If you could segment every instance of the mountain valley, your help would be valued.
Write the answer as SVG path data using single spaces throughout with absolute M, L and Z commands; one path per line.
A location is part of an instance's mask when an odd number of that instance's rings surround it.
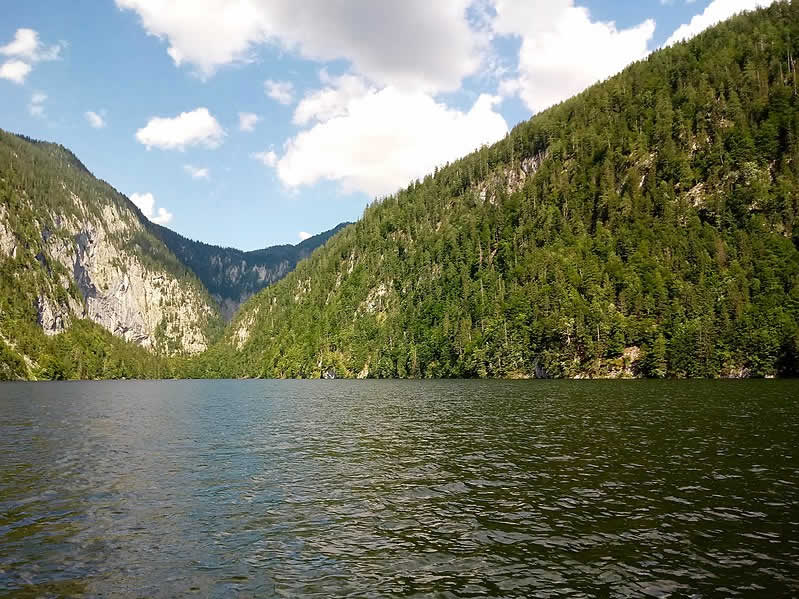
M 390 196 L 370 204 L 357 224 L 346 223 L 297 245 L 247 252 L 198 243 L 147 220 L 129 200 L 95 177 L 65 148 L 0 132 L 0 378 L 283 377 L 490 377 L 495 378 L 766 377 L 799 375 L 799 97 L 795 57 L 799 52 L 799 3 L 795 0 L 737 16 L 688 41 L 657 51 L 614 76 L 516 126 L 506 138 L 443 167 Z

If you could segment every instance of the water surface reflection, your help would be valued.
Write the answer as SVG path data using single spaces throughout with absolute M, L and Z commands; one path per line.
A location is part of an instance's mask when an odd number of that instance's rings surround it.
M 451 596 L 542 597 L 791 596 L 799 593 L 799 461 L 794 444 L 799 432 L 799 384 L 791 381 L 708 382 L 256 381 L 92 382 L 0 385 L 0 597 L 125 595 L 167 597 L 194 592 L 201 596 Z

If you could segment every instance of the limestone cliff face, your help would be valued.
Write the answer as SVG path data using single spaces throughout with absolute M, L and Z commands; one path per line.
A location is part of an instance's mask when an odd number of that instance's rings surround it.
M 73 168 L 61 179 L 55 181 L 45 195 L 17 187 L 0 204 L 0 265 L 13 270 L 21 280 L 36 282 L 25 286 L 26 301 L 35 309 L 37 321 L 47 335 L 55 335 L 67 329 L 75 318 L 90 319 L 120 338 L 163 353 L 198 353 L 208 348 L 208 328 L 218 317 L 218 312 L 205 288 L 147 228 L 147 222 L 134 205 L 107 185 Z
M 69 235 L 59 237 L 56 242 L 48 245 L 53 255 L 73 276 L 85 303 L 84 315 L 120 337 L 154 349 L 162 349 L 162 344 L 191 353 L 206 350 L 208 341 L 203 331 L 203 324 L 214 312 L 198 291 L 163 270 L 146 267 L 136 254 L 120 248 L 113 243 L 113 236 L 126 242 L 145 229 L 139 221 L 124 218 L 119 208 L 104 206 L 100 222 L 88 218 L 67 220 L 64 229 Z
M 72 317 L 89 318 L 119 337 L 152 349 L 193 353 L 204 351 L 209 343 L 204 328 L 207 321 L 214 316 L 214 310 L 198 289 L 157 266 L 145 265 L 134 250 L 125 249 L 144 228 L 132 213 L 111 205 L 103 205 L 99 218 L 89 212 L 79 196 L 72 194 L 74 210 L 70 215 L 59 213 L 41 216 L 37 223 L 42 242 L 42 250 L 35 257 L 49 272 L 50 284 L 42 289 L 35 301 L 39 322 L 46 334 L 56 334 L 68 327 Z M 3 217 L 0 227 L 0 248 L 5 256 L 12 257 L 16 254 L 19 242 L 7 226 Z M 66 291 L 77 288 L 78 296 L 58 293 L 57 286 Z
M 7 210 L 5 206 L 0 205 L 0 256 L 13 258 L 16 257 L 17 240 L 6 224 L 6 214 Z

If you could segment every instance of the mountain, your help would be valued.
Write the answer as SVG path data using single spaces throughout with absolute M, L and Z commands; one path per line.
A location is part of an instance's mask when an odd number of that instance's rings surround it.
M 295 268 L 297 263 L 308 256 L 341 229 L 351 223 L 343 223 L 330 230 L 311 237 L 295 245 L 280 245 L 258 250 L 246 252 L 232 248 L 225 248 L 191 240 L 157 224 L 149 223 L 150 230 L 157 237 L 175 254 L 180 261 L 194 272 L 218 304 L 225 319 L 229 321 L 244 301 L 267 286 L 279 280 Z
M 687 42 L 656 52 L 612 78 L 514 128 L 507 138 L 447 166 L 368 208 L 359 222 L 343 230 L 282 280 L 246 302 L 218 344 L 195 361 L 195 374 L 276 377 L 317 377 L 333 368 L 338 376 L 383 377 L 548 377 L 670 376 L 689 377 L 796 375 L 799 371 L 799 100 L 795 57 L 799 54 L 799 0 L 738 16 Z
M 247 252 L 201 244 L 150 223 L 129 200 L 92 174 L 65 148 L 0 131 L 0 379 L 213 376 L 316 377 L 333 372 L 347 377 L 730 377 L 799 375 L 799 86 L 795 57 L 799 52 L 799 0 L 735 17 L 688 42 L 658 51 L 610 79 L 514 128 L 507 138 L 444 167 L 366 209 L 361 220 L 300 244 Z M 254 292 L 224 329 L 218 301 L 226 314 Z
M 17 354 L 29 370 L 35 369 L 38 357 L 52 356 L 56 342 L 47 339 L 72 328 L 77 323 L 95 323 L 124 342 L 128 342 L 161 354 L 196 353 L 205 350 L 221 326 L 218 310 L 202 284 L 148 228 L 147 220 L 134 205 L 105 182 L 97 180 L 73 154 L 61 146 L 32 140 L 0 131 L 0 341 L 4 354 Z M 103 338 L 114 347 L 118 344 Z
M 148 220 L 130 200 L 93 175 L 71 152 L 62 146 L 0 131 L 0 379 L 35 378 L 99 378 L 180 376 L 184 361 L 177 358 L 204 352 L 223 330 L 222 311 L 229 317 L 241 301 L 285 275 L 347 223 L 300 243 L 246 252 L 194 242 Z

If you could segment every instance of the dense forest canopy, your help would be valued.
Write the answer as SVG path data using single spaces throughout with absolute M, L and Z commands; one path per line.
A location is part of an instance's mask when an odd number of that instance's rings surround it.
M 368 208 L 360 222 L 347 229 L 285 279 L 249 302 L 226 335 L 227 347 L 216 349 L 230 376 L 316 376 L 329 366 L 348 376 L 604 376 L 629 375 L 690 377 L 792 375 L 799 369 L 799 230 L 799 103 L 795 57 L 799 52 L 799 2 L 778 2 L 766 9 L 737 17 L 687 42 L 659 51 L 608 80 L 514 128 L 505 140 L 476 152 Z
M 370 205 L 359 222 L 342 229 L 287 276 L 247 301 L 217 343 L 200 356 L 161 357 L 116 339 L 95 324 L 79 322 L 55 338 L 38 334 L 29 294 L 7 291 L 20 285 L 38 286 L 35 269 L 14 259 L 0 262 L 0 377 L 82 377 L 150 376 L 317 377 L 332 369 L 341 377 L 562 377 L 635 376 L 658 377 L 786 376 L 799 374 L 799 98 L 795 57 L 799 54 L 799 1 L 794 0 L 733 18 L 690 41 L 656 51 L 644 61 L 515 127 L 504 140 L 479 150 Z M 194 272 L 164 232 L 148 252 L 193 283 L 205 260 L 201 245 L 191 246 Z M 17 203 L 19 190 L 50 188 L 37 154 L 16 183 L 3 176 L 0 192 L 3 204 Z M 78 173 L 82 166 L 70 153 L 45 146 Z M 24 363 L 27 356 L 42 357 L 34 366 Z M 25 235 L 24 219 L 11 224 Z

